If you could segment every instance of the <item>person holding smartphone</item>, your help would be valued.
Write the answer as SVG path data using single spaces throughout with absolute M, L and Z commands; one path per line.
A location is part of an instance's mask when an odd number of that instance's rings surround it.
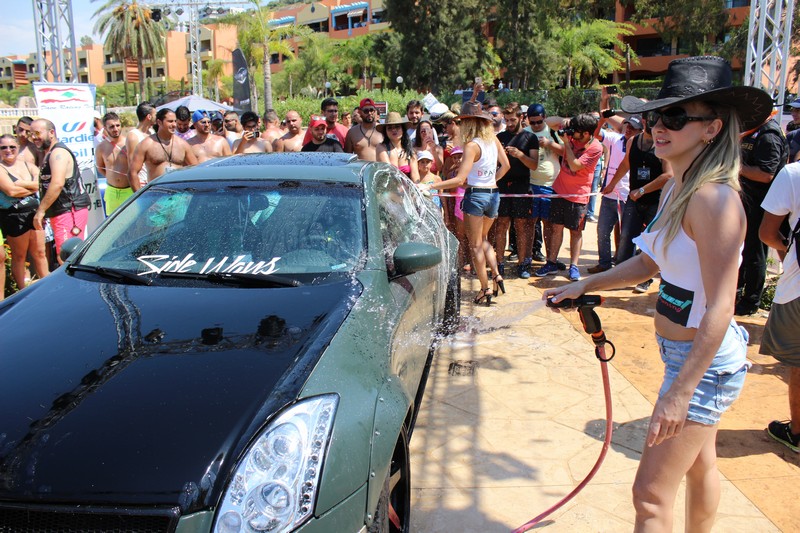
M 260 137 L 259 126 L 259 118 L 257 114 L 251 111 L 243 113 L 241 120 L 243 130 L 242 137 L 234 142 L 233 149 L 233 154 L 250 153 L 265 153 L 272 152 L 272 145 Z

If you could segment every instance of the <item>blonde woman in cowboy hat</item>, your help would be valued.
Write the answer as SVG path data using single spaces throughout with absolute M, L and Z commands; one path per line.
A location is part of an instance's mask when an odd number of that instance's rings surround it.
M 466 141 L 463 147 L 464 154 L 457 175 L 453 178 L 429 185 L 422 185 L 421 188 L 441 190 L 468 184 L 462 204 L 462 208 L 465 218 L 473 265 L 481 285 L 481 289 L 473 303 L 490 305 L 493 296 L 497 296 L 500 290 L 505 293 L 504 281 L 498 270 L 495 252 L 488 239 L 488 232 L 498 215 L 499 201 L 499 193 L 496 182 L 505 175 L 510 168 L 510 164 L 503 148 L 495 136 L 492 117 L 483 111 L 480 102 L 470 101 L 463 104 L 460 118 L 460 129 L 462 137 Z M 487 264 L 491 270 L 495 289 L 488 288 Z
M 407 132 L 410 122 L 402 118 L 398 112 L 389 112 L 385 122 L 376 126 L 378 130 L 384 137 L 383 143 L 379 144 L 376 149 L 377 161 L 389 163 L 396 167 L 410 178 L 415 184 L 420 182 L 417 159 Z
M 633 488 L 633 498 L 636 515 L 635 531 L 671 531 L 675 498 L 682 479 L 686 479 L 685 530 L 695 532 L 711 531 L 720 495 L 715 443 L 720 416 L 740 393 L 749 364 L 746 359 L 747 334 L 733 319 L 738 270 L 747 222 L 739 196 L 740 132 L 761 124 L 772 111 L 772 100 L 764 91 L 751 87 L 731 87 L 731 65 L 718 57 L 692 57 L 671 61 L 658 99 L 646 103 L 632 97 L 624 97 L 621 108 L 628 113 L 644 115 L 652 131 L 656 156 L 671 163 L 675 176 L 664 186 L 657 216 L 635 242 L 644 252 L 610 270 L 570 285 L 545 291 L 543 298 L 574 298 L 589 291 L 627 286 L 648 280 L 660 271 L 662 280 L 656 305 L 655 327 L 665 373 L 647 431 L 645 444 Z

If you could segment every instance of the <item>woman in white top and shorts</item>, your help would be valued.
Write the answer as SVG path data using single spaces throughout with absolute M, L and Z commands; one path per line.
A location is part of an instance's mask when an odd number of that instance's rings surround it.
M 440 190 L 468 184 L 462 204 L 472 258 L 473 266 L 481 284 L 481 289 L 473 302 L 491 305 L 492 295 L 497 296 L 499 290 L 505 291 L 503 279 L 499 274 L 495 252 L 488 239 L 488 232 L 498 215 L 499 201 L 499 193 L 496 182 L 510 169 L 510 164 L 504 150 L 494 134 L 492 117 L 483 111 L 480 102 L 468 101 L 462 105 L 462 114 L 458 116 L 462 138 L 467 141 L 463 147 L 464 155 L 457 174 L 454 178 L 421 187 Z M 491 270 L 495 289 L 488 288 L 487 263 Z
M 672 531 L 673 504 L 682 478 L 686 478 L 685 530 L 696 532 L 711 531 L 720 495 L 715 446 L 719 417 L 739 395 L 749 363 L 746 359 L 747 332 L 733 321 L 738 270 L 745 233 L 746 221 L 739 194 L 740 142 L 738 132 L 760 126 L 770 114 L 773 104 L 769 94 L 753 87 L 731 87 L 731 65 L 719 57 L 691 57 L 671 61 L 658 99 L 648 102 L 625 96 L 621 106 L 624 112 L 645 116 L 652 131 L 656 156 L 671 163 L 675 176 L 664 186 L 658 215 L 635 242 L 644 252 L 605 272 L 570 285 L 545 291 L 543 298 L 575 298 L 588 291 L 629 286 L 646 280 L 660 272 L 662 280 L 656 305 L 655 327 L 665 373 L 646 436 L 646 440 L 633 488 L 633 500 L 636 513 L 635 531 Z

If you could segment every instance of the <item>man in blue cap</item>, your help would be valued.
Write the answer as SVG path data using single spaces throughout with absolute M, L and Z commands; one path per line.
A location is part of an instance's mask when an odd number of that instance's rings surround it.
M 192 120 L 196 135 L 187 142 L 191 148 L 199 163 L 214 158 L 229 155 L 231 154 L 230 146 L 225 138 L 211 133 L 211 121 L 208 113 L 203 110 L 197 110 L 192 115 Z
M 218 111 L 209 111 L 209 117 L 211 121 L 212 130 L 212 134 L 219 135 L 224 137 L 226 133 L 224 126 L 224 120 L 222 114 Z

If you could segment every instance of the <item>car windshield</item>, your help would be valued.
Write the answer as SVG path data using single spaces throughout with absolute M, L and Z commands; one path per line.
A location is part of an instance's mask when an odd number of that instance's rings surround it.
M 275 180 L 255 182 L 193 182 L 153 185 L 114 216 L 86 248 L 75 264 L 101 272 L 126 271 L 147 278 L 218 275 L 273 276 L 349 272 L 360 266 L 364 255 L 364 225 L 362 213 L 362 189 L 357 186 L 337 183 Z

